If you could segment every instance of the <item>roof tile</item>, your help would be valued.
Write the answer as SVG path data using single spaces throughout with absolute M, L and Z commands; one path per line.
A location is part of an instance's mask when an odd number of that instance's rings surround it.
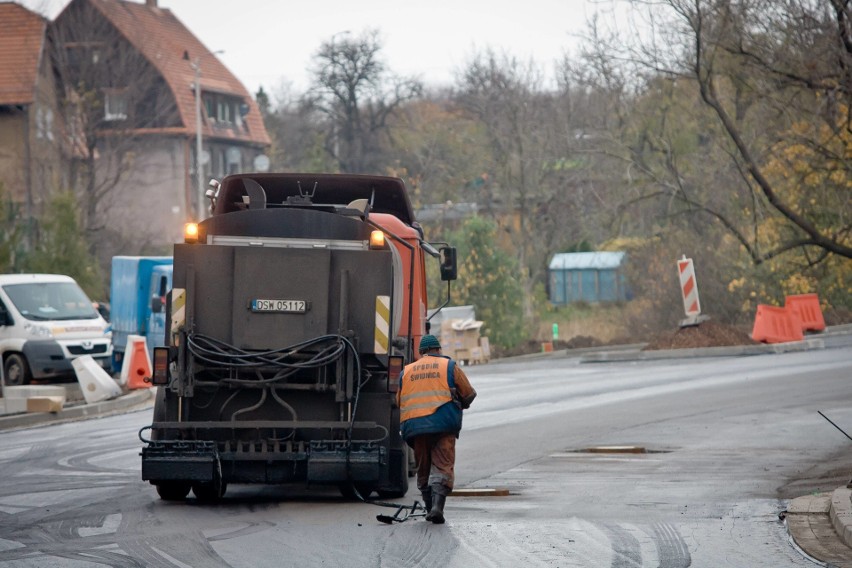
M 41 16 L 17 4 L 3 1 L 0 5 L 0 105 L 29 104 L 33 103 L 39 64 L 42 56 L 47 21 Z
M 248 132 L 216 130 L 205 124 L 203 131 L 206 137 L 225 138 L 267 146 L 271 142 L 262 120 L 257 104 L 242 84 L 173 14 L 169 9 L 121 0 L 89 0 L 148 60 L 162 75 L 174 93 L 182 120 L 188 133 L 194 133 L 196 129 L 195 100 L 192 85 L 195 80 L 195 73 L 190 63 L 198 58 L 200 62 L 202 89 L 229 93 L 243 98 L 250 107 L 250 111 L 244 119 Z M 186 53 L 190 60 L 183 58 Z

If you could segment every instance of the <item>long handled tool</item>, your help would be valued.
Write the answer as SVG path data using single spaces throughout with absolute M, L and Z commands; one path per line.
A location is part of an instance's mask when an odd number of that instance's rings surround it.
M 851 437 L 842 429 L 838 426 L 820 411 L 818 411 L 819 414 L 848 438 L 848 439 L 852 440 L 852 437 Z
M 395 522 L 401 523 L 411 518 L 421 517 L 425 517 L 426 513 L 425 506 L 415 499 L 411 506 L 397 503 L 386 502 L 378 500 L 369 500 L 364 497 L 353 484 L 351 489 L 357 499 L 364 503 L 384 507 L 397 509 L 394 515 L 388 515 L 380 514 L 376 516 L 378 521 L 387 524 L 392 524 Z
M 392 524 L 395 522 L 403 522 L 411 518 L 418 517 L 422 517 L 426 515 L 425 508 L 421 505 L 419 501 L 415 501 L 411 506 L 400 505 L 394 515 L 386 515 L 380 514 L 376 517 L 378 521 L 387 524 Z

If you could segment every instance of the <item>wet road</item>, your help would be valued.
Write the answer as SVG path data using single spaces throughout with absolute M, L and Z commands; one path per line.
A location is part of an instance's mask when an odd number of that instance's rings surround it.
M 852 451 L 848 440 L 817 414 L 818 409 L 852 432 L 852 348 L 847 345 L 819 351 L 747 357 L 589 364 L 568 357 L 470 367 L 467 372 L 480 395 L 468 413 L 458 449 L 457 487 L 503 487 L 511 490 L 509 497 L 461 497 L 448 499 L 448 524 L 439 527 L 417 519 L 390 526 L 375 522 L 380 507 L 344 501 L 335 491 L 298 492 L 292 488 L 233 486 L 219 505 L 159 502 L 152 486 L 140 481 L 137 430 L 150 421 L 150 411 L 0 434 L 0 567 L 11 566 L 246 566 L 551 566 L 662 567 L 709 566 L 765 567 L 813 565 L 791 546 L 779 515 L 789 498 L 815 490 L 832 490 L 852 475 Z M 634 445 L 650 450 L 643 454 L 603 454 L 586 452 L 591 446 Z

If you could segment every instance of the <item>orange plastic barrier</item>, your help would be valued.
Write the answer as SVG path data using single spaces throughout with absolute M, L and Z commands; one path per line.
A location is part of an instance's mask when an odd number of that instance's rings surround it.
M 153 385 L 149 382 L 146 382 L 146 378 L 150 380 L 152 374 L 152 367 L 144 341 L 134 341 L 129 363 L 128 381 L 127 385 L 129 389 L 134 389 L 149 388 Z
M 768 343 L 779 343 L 804 340 L 802 328 L 795 313 L 791 310 L 774 306 L 758 304 L 752 335 L 753 340 Z
M 814 293 L 804 294 L 788 296 L 785 299 L 785 308 L 794 312 L 798 317 L 801 323 L 803 331 L 823 331 L 826 327 L 825 321 L 819 303 L 818 295 Z

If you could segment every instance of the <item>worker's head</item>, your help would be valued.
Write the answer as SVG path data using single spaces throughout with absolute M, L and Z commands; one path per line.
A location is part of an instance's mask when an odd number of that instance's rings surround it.
M 424 354 L 431 350 L 441 350 L 441 345 L 437 338 L 433 335 L 429 334 L 422 337 L 420 342 L 419 349 L 420 354 Z

